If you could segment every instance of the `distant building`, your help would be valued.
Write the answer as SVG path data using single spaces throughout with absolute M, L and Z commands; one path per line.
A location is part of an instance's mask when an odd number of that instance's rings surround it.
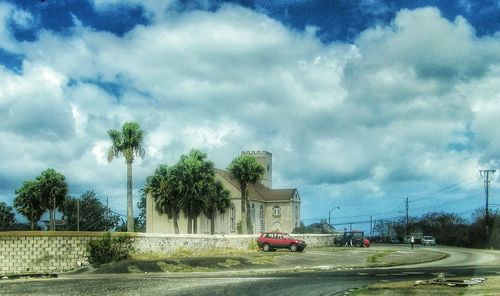
M 253 232 L 257 233 L 265 231 L 278 231 L 290 232 L 295 228 L 300 226 L 300 205 L 301 203 L 299 193 L 296 188 L 292 189 L 272 189 L 272 153 L 265 151 L 245 151 L 241 155 L 248 155 L 255 158 L 259 163 L 263 165 L 265 172 L 261 181 L 255 184 L 249 184 L 248 188 L 250 215 L 253 227 Z M 241 195 L 239 182 L 229 176 L 229 172 L 220 169 L 216 169 L 216 179 L 220 180 L 225 188 L 230 192 L 231 206 L 224 214 L 218 213 L 215 218 L 215 234 L 237 234 L 237 224 L 240 220 L 241 214 Z M 154 203 L 148 195 L 146 203 L 146 233 L 174 233 L 173 221 L 168 219 L 167 215 L 159 214 L 154 208 Z M 197 217 L 198 233 L 210 233 L 210 220 L 203 214 Z M 187 219 L 181 214 L 178 221 L 180 233 L 186 233 L 187 227 Z

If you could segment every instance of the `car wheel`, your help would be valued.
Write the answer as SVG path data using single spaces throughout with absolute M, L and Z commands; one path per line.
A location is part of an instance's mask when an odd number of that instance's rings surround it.
M 298 248 L 297 244 L 291 244 L 289 248 L 291 252 L 295 252 L 299 249 Z
M 356 247 L 363 247 L 363 243 L 359 242 L 356 242 L 355 246 L 356 244 Z
M 304 248 L 299 248 L 298 250 L 299 252 L 303 252 L 304 250 Z
M 269 244 L 267 243 L 266 242 L 263 246 L 263 248 L 262 248 L 264 252 L 267 252 L 271 250 L 269 249 L 271 249 Z

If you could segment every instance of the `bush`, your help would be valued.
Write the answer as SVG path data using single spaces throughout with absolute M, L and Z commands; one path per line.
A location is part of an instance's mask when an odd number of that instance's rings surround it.
M 125 259 L 129 258 L 131 253 L 134 251 L 133 242 L 130 236 L 126 235 L 122 235 L 115 237 L 111 237 L 111 233 L 107 233 L 102 239 L 97 239 L 89 241 L 89 248 L 90 256 L 89 260 L 91 264 L 95 265 L 99 265 L 105 263 L 114 262 Z

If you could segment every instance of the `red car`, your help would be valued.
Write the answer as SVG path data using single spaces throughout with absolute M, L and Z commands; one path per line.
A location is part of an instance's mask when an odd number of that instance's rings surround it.
M 289 234 L 281 232 L 263 232 L 257 240 L 258 245 L 264 252 L 273 251 L 279 248 L 286 248 L 293 252 L 297 251 L 302 252 L 307 245 L 305 241 L 291 237 Z

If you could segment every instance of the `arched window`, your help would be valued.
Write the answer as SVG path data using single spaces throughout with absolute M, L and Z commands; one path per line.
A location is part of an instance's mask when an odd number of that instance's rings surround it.
M 260 231 L 263 232 L 265 231 L 264 214 L 264 209 L 262 205 L 260 205 L 260 211 L 259 215 L 260 223 Z
M 273 208 L 273 216 L 281 216 L 281 208 L 277 205 L 276 204 Z

